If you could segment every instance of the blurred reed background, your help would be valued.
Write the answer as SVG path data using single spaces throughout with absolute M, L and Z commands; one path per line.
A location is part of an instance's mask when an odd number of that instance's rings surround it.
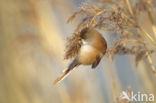
M 121 91 L 125 91 L 130 87 L 132 91 L 136 92 L 148 93 L 152 93 L 156 95 L 156 78 L 152 72 L 151 67 L 147 60 L 141 60 L 138 65 L 138 67 L 136 67 L 133 56 L 128 55 L 120 56 L 116 56 L 112 62 L 106 57 L 103 58 L 100 64 L 97 69 L 93 70 L 89 67 L 81 66 L 76 69 L 64 80 L 60 83 L 56 85 L 52 85 L 52 83 L 58 76 L 67 66 L 69 62 L 64 60 L 65 38 L 71 35 L 76 27 L 76 23 L 80 20 L 79 19 L 67 25 L 67 19 L 72 15 L 74 11 L 78 10 L 79 5 L 85 1 L 81 0 L 13 0 L 0 0 L 0 69 L 0 103 L 116 103 Z M 143 12 L 140 16 L 140 21 L 144 30 L 150 34 L 155 41 L 156 39 L 156 21 L 150 22 L 149 16 Z M 107 32 L 100 31 L 109 43 L 110 38 Z M 151 56 L 152 58 L 153 64 L 156 68 L 156 56 L 154 52 Z M 156 10 L 154 9 L 152 13 L 156 16 Z M 133 6 L 135 0 L 130 0 Z M 98 0 L 95 2 L 101 2 L 102 0 Z M 110 1 L 108 0 L 103 0 L 104 1 Z M 156 47 L 152 47 L 153 49 Z

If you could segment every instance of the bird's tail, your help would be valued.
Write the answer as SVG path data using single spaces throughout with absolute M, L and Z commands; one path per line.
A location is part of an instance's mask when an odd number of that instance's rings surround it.
M 65 69 L 61 75 L 53 82 L 54 85 L 57 84 L 57 83 L 65 78 L 76 66 L 80 65 L 80 64 L 77 59 L 74 59 L 68 67 L 68 69 Z

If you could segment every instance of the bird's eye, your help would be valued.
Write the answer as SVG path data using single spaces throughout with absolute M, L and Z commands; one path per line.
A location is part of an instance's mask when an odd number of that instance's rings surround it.
M 85 39 L 85 34 L 82 34 L 80 35 L 81 39 Z
M 86 32 L 87 34 L 88 28 L 85 28 L 81 30 L 80 35 L 81 38 L 84 39 L 86 35 L 85 36 Z

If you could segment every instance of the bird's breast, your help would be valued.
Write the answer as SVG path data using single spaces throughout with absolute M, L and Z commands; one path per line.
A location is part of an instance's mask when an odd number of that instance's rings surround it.
M 99 51 L 92 46 L 88 44 L 84 44 L 86 45 L 82 45 L 80 49 L 80 51 L 78 55 L 80 63 L 84 65 L 88 65 L 93 64 L 94 60 L 95 62 L 96 57 L 99 53 Z

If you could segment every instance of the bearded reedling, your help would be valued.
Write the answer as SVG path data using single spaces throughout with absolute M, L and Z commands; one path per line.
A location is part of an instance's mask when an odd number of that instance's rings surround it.
M 58 83 L 59 81 L 64 80 L 62 79 L 66 77 L 65 76 L 71 72 L 74 68 L 80 65 L 92 65 L 92 68 L 96 68 L 99 63 L 101 59 L 104 55 L 106 53 L 107 45 L 106 41 L 102 35 L 95 29 L 91 28 L 84 28 L 84 30 L 83 28 L 79 34 L 79 36 L 80 40 L 79 38 L 80 48 L 79 46 L 78 51 L 74 57 L 73 61 L 69 64 L 68 68 L 64 70 L 62 74 L 54 81 L 54 84 Z

